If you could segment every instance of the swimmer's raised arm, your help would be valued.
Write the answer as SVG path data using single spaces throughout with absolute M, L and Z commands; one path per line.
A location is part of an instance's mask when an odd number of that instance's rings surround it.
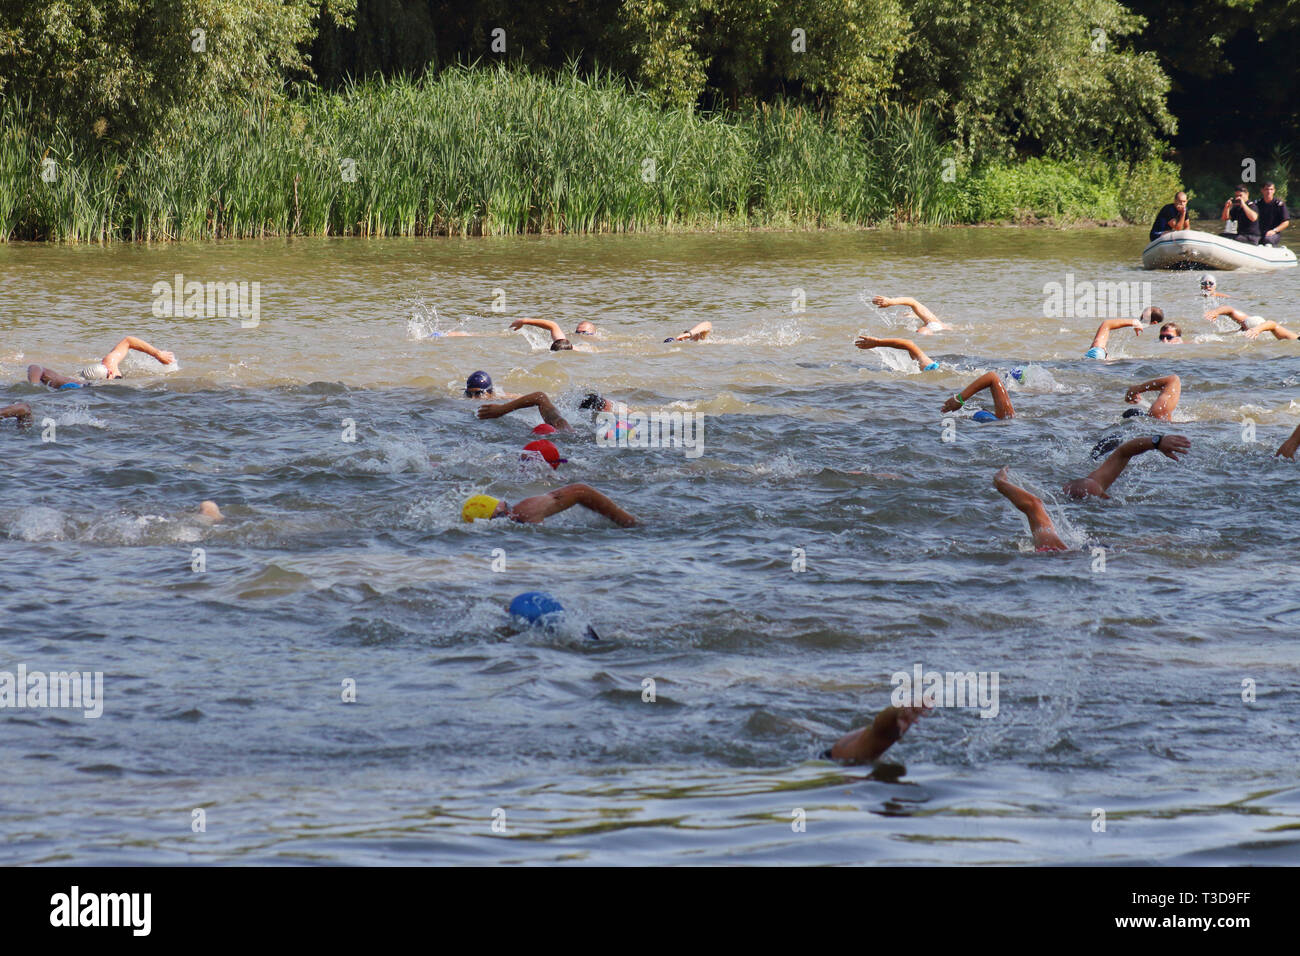
M 702 340 L 708 336 L 712 329 L 711 322 L 704 321 L 697 324 L 690 329 L 676 336 L 670 338 L 665 341 L 680 341 L 685 340 L 698 341 Z
M 1276 339 L 1294 340 L 1300 337 L 1297 333 L 1286 328 L 1271 320 L 1267 320 L 1257 326 L 1245 330 L 1246 338 L 1253 339 L 1265 332 L 1271 332 Z
M 1041 499 L 1010 481 L 1007 474 L 1008 468 L 1005 466 L 996 473 L 994 480 L 994 487 L 1025 515 L 1029 523 L 1031 534 L 1036 550 L 1043 551 L 1068 551 L 1068 547 L 1059 537 Z
M 1127 328 L 1133 328 L 1136 335 L 1140 335 L 1143 323 L 1138 319 L 1109 319 L 1102 322 L 1097 331 L 1092 342 L 1092 348 L 1105 348 L 1108 342 L 1110 333 L 1116 329 Z
M 513 520 L 525 523 L 540 523 L 546 518 L 576 505 L 580 505 L 598 513 L 622 527 L 631 527 L 637 524 L 637 519 L 614 503 L 608 496 L 585 484 L 572 484 L 552 491 L 546 494 L 524 499 L 508 510 L 508 514 Z
M 553 342 L 565 339 L 566 337 L 558 324 L 552 320 L 529 318 L 521 318 L 513 321 L 510 326 L 510 330 L 518 330 L 525 325 L 549 330 Z
M 1226 316 L 1236 321 L 1243 330 L 1249 317 L 1246 313 L 1231 306 L 1222 306 L 1207 311 L 1204 315 L 1204 320 L 1211 321 L 1222 316 Z
M 545 392 L 537 391 L 504 403 L 480 405 L 476 415 L 481 419 L 494 419 L 526 407 L 536 407 L 545 423 L 549 424 L 560 431 L 572 431 L 571 427 L 558 411 Z
M 938 331 L 948 328 L 931 310 L 914 298 L 905 296 L 897 297 L 876 296 L 871 300 L 877 307 L 886 308 L 896 306 L 905 306 L 910 308 L 923 324 L 919 331 Z
M 1178 375 L 1167 375 L 1127 388 L 1124 400 L 1129 404 L 1137 404 L 1139 395 L 1148 391 L 1159 390 L 1160 394 L 1153 403 L 1148 414 L 1155 419 L 1169 420 L 1178 403 L 1181 393 L 1181 384 Z
M 900 739 L 919 718 L 931 712 L 927 707 L 901 707 L 889 706 L 880 712 L 869 726 L 850 732 L 839 739 L 830 750 L 830 758 L 849 764 L 860 764 L 874 762 L 891 746 Z
M 989 372 L 979 377 L 952 397 L 946 400 L 942 407 L 942 411 L 949 412 L 957 410 L 976 394 L 986 388 L 990 390 L 994 400 L 996 417 L 1000 419 L 1014 418 L 1014 410 L 1007 389 L 999 376 L 994 372 Z
M 900 338 L 879 338 L 868 336 L 861 336 L 855 340 L 855 344 L 859 349 L 892 348 L 907 351 L 920 365 L 923 371 L 932 366 L 937 368 L 937 364 L 932 361 L 917 345 L 909 340 Z
M 33 418 L 31 410 L 29 405 L 25 403 L 15 403 L 0 409 L 0 419 L 9 418 L 15 418 L 19 427 L 23 427 L 30 426 Z
M 1294 460 L 1297 449 L 1300 445 L 1300 426 L 1298 426 L 1288 439 L 1287 438 L 1275 453 L 1274 457 L 1282 456 Z
M 1190 440 L 1180 435 L 1155 435 L 1134 438 L 1118 446 L 1097 469 L 1084 478 L 1072 480 L 1064 486 L 1064 493 L 1075 498 L 1094 497 L 1108 498 L 1107 489 L 1117 479 L 1131 459 L 1137 455 L 1157 449 L 1167 457 L 1177 462 L 1180 454 L 1186 454 L 1190 448 Z
M 102 360 L 106 368 L 115 375 L 119 372 L 119 364 L 131 350 L 139 351 L 151 356 L 161 363 L 167 365 L 174 364 L 175 356 L 171 352 L 157 349 L 145 341 L 133 336 L 126 336 L 116 344 Z

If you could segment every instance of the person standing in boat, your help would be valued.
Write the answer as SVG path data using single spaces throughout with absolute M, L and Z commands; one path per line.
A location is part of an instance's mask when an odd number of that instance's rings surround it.
M 1261 232 L 1261 244 L 1275 246 L 1279 244 L 1280 233 L 1289 226 L 1289 211 L 1284 201 L 1275 198 L 1275 183 L 1266 181 L 1261 188 L 1261 198 L 1257 204 L 1259 216 L 1258 225 Z
M 1175 194 L 1173 203 L 1164 205 L 1160 210 L 1150 232 L 1149 241 L 1153 241 L 1166 232 L 1189 229 L 1188 197 L 1185 192 L 1180 191 Z
M 1220 219 L 1225 222 L 1230 220 L 1237 224 L 1234 238 L 1238 241 L 1258 245 L 1261 239 L 1259 204 L 1249 199 L 1249 191 L 1247 186 L 1243 184 L 1236 187 L 1233 198 L 1224 203 Z

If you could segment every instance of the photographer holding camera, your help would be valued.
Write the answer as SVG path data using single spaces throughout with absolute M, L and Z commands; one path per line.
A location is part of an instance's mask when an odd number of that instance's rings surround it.
M 1232 237 L 1239 241 L 1258 245 L 1262 239 L 1259 224 L 1259 213 L 1257 203 L 1250 200 L 1248 187 L 1243 184 L 1237 186 L 1234 192 L 1234 197 L 1225 202 L 1220 219 L 1224 221 L 1232 220 L 1236 225 L 1236 234 Z

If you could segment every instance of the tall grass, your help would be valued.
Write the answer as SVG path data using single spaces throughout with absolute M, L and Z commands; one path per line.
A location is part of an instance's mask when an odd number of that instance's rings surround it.
M 536 74 L 499 68 L 454 68 L 425 79 L 377 81 L 329 93 L 311 89 L 297 99 L 218 106 L 178 116 L 149 143 L 126 155 L 77 143 L 58 129 L 34 129 L 24 103 L 0 99 L 0 238 L 84 241 L 307 236 L 467 235 L 793 226 L 820 227 L 890 222 L 937 223 L 999 217 L 1015 203 L 1003 194 L 1005 176 L 980 190 L 942 176 L 950 151 L 923 113 L 889 108 L 849 126 L 783 103 L 742 113 L 702 114 L 691 109 L 662 109 L 612 75 Z M 46 155 L 58 161 L 58 178 L 46 183 L 39 174 Z

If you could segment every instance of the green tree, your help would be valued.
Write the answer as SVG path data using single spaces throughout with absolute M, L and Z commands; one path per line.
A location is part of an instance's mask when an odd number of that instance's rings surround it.
M 1145 21 L 1111 0 L 906 0 L 916 39 L 900 60 L 900 85 L 906 101 L 933 106 L 968 154 L 982 158 L 1010 158 L 1023 154 L 1065 157 L 1099 153 L 1130 160 L 1159 154 L 1176 124 L 1165 103 L 1170 81 L 1153 57 L 1129 49 L 1126 41 L 1141 30 Z
M 322 12 L 338 20 L 348 17 L 356 0 L 7 0 L 0 8 L 0 93 L 30 100 L 36 122 L 56 122 L 77 138 L 105 137 L 123 144 L 145 134 L 175 110 L 201 108 L 216 96 L 269 96 L 280 91 L 286 77 L 311 74 L 302 50 L 315 33 Z

